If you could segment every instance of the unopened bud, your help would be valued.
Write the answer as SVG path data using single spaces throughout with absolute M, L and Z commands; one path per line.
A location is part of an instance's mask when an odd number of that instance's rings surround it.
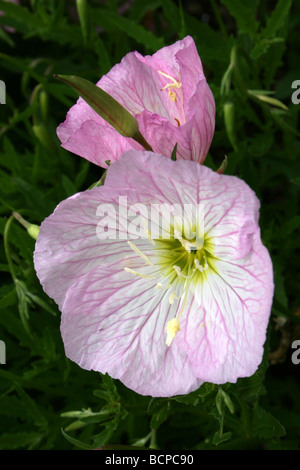
M 229 140 L 235 150 L 237 147 L 236 131 L 235 118 L 235 109 L 234 104 L 230 101 L 229 101 L 224 104 L 223 112 L 224 114 L 224 120 L 227 133 Z

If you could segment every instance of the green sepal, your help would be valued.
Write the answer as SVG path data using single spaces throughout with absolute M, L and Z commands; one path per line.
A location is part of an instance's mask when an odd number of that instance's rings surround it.
M 74 89 L 92 108 L 98 114 L 119 132 L 123 137 L 132 138 L 142 145 L 147 150 L 152 150 L 151 148 L 139 131 L 137 122 L 133 115 L 128 111 L 111 96 L 99 87 L 87 80 L 73 75 L 68 76 L 64 75 L 54 75 L 54 77 L 65 83 Z

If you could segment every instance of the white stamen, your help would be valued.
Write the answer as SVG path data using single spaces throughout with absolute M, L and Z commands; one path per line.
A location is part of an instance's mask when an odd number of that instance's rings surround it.
M 178 81 L 171 76 L 163 72 L 158 70 L 158 73 L 171 80 L 172 83 L 169 83 L 164 86 L 161 90 L 163 90 L 169 88 L 175 88 L 180 89 L 182 87 L 182 83 Z
M 151 237 L 151 233 L 148 227 L 147 223 L 144 219 L 144 218 L 141 219 L 142 221 L 145 232 L 147 236 L 147 237 L 152 244 L 155 245 L 155 244 L 154 240 Z
M 209 267 L 206 261 L 206 258 L 205 261 L 205 265 L 203 266 L 200 264 L 198 259 L 195 259 L 194 262 L 196 269 L 200 271 L 201 272 L 202 272 L 208 269 Z
M 136 271 L 130 268 L 126 267 L 124 269 L 125 271 L 140 277 L 145 278 L 151 279 L 155 279 L 155 276 L 147 275 L 140 273 L 139 273 Z
M 195 271 L 195 269 L 193 269 L 191 274 L 189 275 L 188 276 L 183 274 L 180 267 L 175 265 L 173 267 L 179 277 L 184 277 L 182 278 L 188 279 L 192 277 Z
M 127 241 L 129 245 L 132 249 L 134 251 L 142 257 L 146 262 L 148 264 L 152 266 L 154 266 L 154 265 L 150 259 L 135 245 L 130 241 Z

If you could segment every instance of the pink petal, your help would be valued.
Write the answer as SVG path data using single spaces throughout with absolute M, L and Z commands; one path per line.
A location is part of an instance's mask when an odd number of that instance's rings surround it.
M 130 112 L 135 115 L 140 113 L 146 109 L 163 117 L 168 117 L 167 107 L 164 102 L 164 96 L 160 91 L 160 79 L 159 74 L 140 60 L 141 56 L 136 52 L 130 52 L 122 60 L 120 64 L 116 64 L 107 75 L 103 76 L 97 84 L 100 87 L 108 93 Z
M 142 147 L 132 139 L 129 139 L 122 136 L 111 126 L 89 107 L 85 101 L 79 98 L 77 104 L 73 106 L 67 115 L 66 121 L 57 128 L 57 134 L 64 148 L 85 158 L 93 163 L 107 169 L 107 159 L 114 163 L 125 151 L 133 148 L 142 150 Z
M 240 377 L 252 375 L 261 360 L 273 294 L 272 266 L 268 252 L 261 243 L 258 222 L 259 203 L 253 191 L 241 180 L 232 176 L 220 175 L 196 162 L 182 160 L 175 162 L 153 153 L 130 150 L 109 168 L 105 185 L 76 195 L 61 203 L 53 214 L 42 224 L 35 251 L 35 268 L 46 292 L 58 302 L 63 312 L 62 332 L 68 356 L 83 367 L 109 373 L 140 393 L 155 396 L 167 396 L 191 391 L 198 387 L 203 380 L 216 383 L 235 382 Z M 97 209 L 100 203 L 112 204 L 116 208 L 120 195 L 128 197 L 128 204 L 143 202 L 148 208 L 151 203 L 164 202 L 171 204 L 203 204 L 207 255 L 210 268 L 204 272 L 196 285 L 189 285 L 186 305 L 183 298 L 170 304 L 171 289 L 157 289 L 160 252 L 147 238 L 135 240 L 136 246 L 151 260 L 154 266 L 145 266 L 145 260 L 124 240 L 100 240 L 97 236 Z M 169 348 L 166 347 L 166 323 L 180 313 L 180 329 Z M 123 268 L 129 268 L 149 277 L 143 278 Z M 125 233 L 125 215 L 119 233 Z
M 140 131 L 147 141 L 150 142 L 154 151 L 170 157 L 177 142 L 177 152 L 176 154 L 178 159 L 194 160 L 201 163 L 204 161 L 209 149 L 213 137 L 215 120 L 215 107 L 212 95 L 206 81 L 202 81 L 198 84 L 194 94 L 189 101 L 186 107 L 186 120 L 182 125 L 178 126 L 174 117 L 169 120 L 163 118 L 155 114 L 145 111 L 136 117 L 138 122 Z
M 163 292 L 156 290 L 155 281 L 135 277 L 121 269 L 119 263 L 102 266 L 91 271 L 71 287 L 64 303 L 61 329 L 67 356 L 85 369 L 101 371 L 121 380 L 125 385 L 141 394 L 162 397 L 188 393 L 198 388 L 203 383 L 194 374 L 186 355 L 175 346 L 167 348 L 165 332 L 167 322 L 174 314 L 174 309 Z
M 176 143 L 178 144 L 178 158 L 190 159 L 203 162 L 209 149 L 214 132 L 215 114 L 215 104 L 213 96 L 204 76 L 201 62 L 194 41 L 189 37 L 161 50 L 152 56 L 143 57 L 137 52 L 128 53 L 120 63 L 114 66 L 109 73 L 101 78 L 97 85 L 107 92 L 136 117 L 142 134 L 155 151 L 169 158 Z M 68 112 L 66 121 L 58 127 L 57 132 L 63 147 L 86 158 L 94 163 L 106 167 L 105 160 L 116 161 L 125 150 L 132 148 L 141 149 L 141 146 L 132 140 L 122 137 L 80 98 L 77 103 Z M 180 88 L 169 88 L 168 83 L 172 85 L 174 80 L 180 82 Z M 175 94 L 175 99 L 171 99 L 169 92 Z
M 253 248 L 250 254 L 243 259 L 232 261 L 216 261 L 217 272 L 208 272 L 204 276 L 204 282 L 197 288 L 195 296 L 187 307 L 188 312 L 186 316 L 182 318 L 182 331 L 178 333 L 177 343 L 188 355 L 193 365 L 193 369 L 196 375 L 205 381 L 221 384 L 227 382 L 235 382 L 240 377 L 251 376 L 257 369 L 262 359 L 267 326 L 269 319 L 273 293 L 273 284 L 272 267 L 269 254 L 260 241 L 259 231 L 253 237 Z
M 97 209 L 100 204 L 107 204 L 117 209 L 114 213 L 118 214 L 118 196 L 110 191 L 104 190 L 104 187 L 99 187 L 75 195 L 59 204 L 53 214 L 46 218 L 41 225 L 39 235 L 35 246 L 34 259 L 35 269 L 46 293 L 56 301 L 61 308 L 68 289 L 82 276 L 96 267 L 108 262 L 113 262 L 121 256 L 120 266 L 130 266 L 130 259 L 134 267 L 141 265 L 141 259 L 128 245 L 126 240 L 127 228 L 118 230 L 118 235 L 124 231 L 124 239 L 115 239 L 99 240 L 97 233 L 97 228 L 100 218 L 97 214 Z M 113 212 L 110 219 L 114 219 Z M 126 264 L 121 264 L 123 259 Z

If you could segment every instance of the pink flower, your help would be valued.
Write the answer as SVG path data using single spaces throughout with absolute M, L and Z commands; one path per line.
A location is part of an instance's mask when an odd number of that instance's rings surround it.
M 218 384 L 236 382 L 237 378 L 253 375 L 261 361 L 273 294 L 272 264 L 267 250 L 261 242 L 258 223 L 259 201 L 248 185 L 237 177 L 217 174 L 208 168 L 191 161 L 173 161 L 157 154 L 132 150 L 125 153 L 108 171 L 105 185 L 79 193 L 60 203 L 53 214 L 42 223 L 37 241 L 34 257 L 36 272 L 47 294 L 57 302 L 62 312 L 61 331 L 67 356 L 85 369 L 106 372 L 140 394 L 155 396 L 170 396 L 189 393 L 206 381 Z M 156 227 L 164 226 L 164 236 L 152 236 L 144 210 L 156 209 L 151 216 L 151 224 L 155 219 Z M 162 219 L 158 222 L 155 215 L 163 203 L 167 208 Z M 130 209 L 119 210 L 125 199 Z M 187 210 L 181 219 L 177 216 L 181 209 Z M 102 231 L 105 224 L 110 231 Z M 170 223 L 168 214 L 174 215 Z
M 97 85 L 107 92 L 136 117 L 140 131 L 154 151 L 170 157 L 175 144 L 178 143 L 177 158 L 203 162 L 208 152 L 214 132 L 215 116 L 215 104 L 213 96 L 204 76 L 202 65 L 192 38 L 188 36 L 186 38 L 160 50 L 152 56 L 143 57 L 137 52 L 131 52 L 124 57 L 121 63 L 114 66 L 109 73 L 101 78 Z M 133 140 L 122 136 L 93 110 L 80 97 L 76 104 L 69 111 L 65 122 L 58 127 L 57 132 L 64 148 L 83 157 L 96 164 L 106 168 L 106 160 L 113 162 L 119 159 L 123 152 L 130 149 L 142 150 L 141 146 Z

